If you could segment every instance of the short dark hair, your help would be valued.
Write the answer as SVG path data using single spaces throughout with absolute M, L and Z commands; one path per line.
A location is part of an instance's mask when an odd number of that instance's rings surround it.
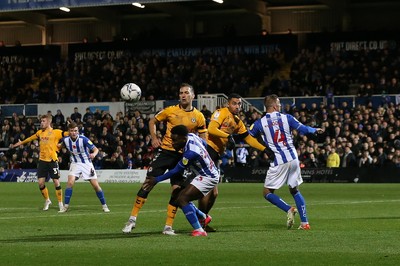
M 171 134 L 174 134 L 180 136 L 187 136 L 189 132 L 186 126 L 182 125 L 176 125 L 178 126 L 174 126 L 171 130 Z
M 72 129 L 79 126 L 76 124 L 78 123 L 72 122 L 68 125 L 68 129 Z
M 232 99 L 233 98 L 242 98 L 239 94 L 235 93 L 231 93 L 228 97 L 228 101 Z
M 193 86 L 188 83 L 182 83 L 180 86 L 180 88 L 185 87 L 189 87 L 190 91 L 194 94 L 195 93 L 194 90 Z

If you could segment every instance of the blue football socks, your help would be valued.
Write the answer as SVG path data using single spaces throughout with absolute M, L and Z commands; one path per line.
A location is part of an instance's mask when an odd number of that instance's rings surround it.
M 72 196 L 73 189 L 71 188 L 67 188 L 65 189 L 64 204 L 69 205 L 70 201 L 70 200 Z
M 265 199 L 267 200 L 278 207 L 279 208 L 286 212 L 292 207 L 289 205 L 278 196 L 272 193 L 267 193 L 269 194 L 265 195 Z
M 197 213 L 196 209 L 197 209 L 193 204 L 189 203 L 188 204 L 182 207 L 182 209 L 187 219 L 192 226 L 195 230 L 201 228 L 201 226 L 197 217 Z
M 306 206 L 305 201 L 301 193 L 298 191 L 293 197 L 295 201 L 301 221 L 301 222 L 306 223 L 308 222 L 306 211 Z
M 191 202 L 188 204 L 191 204 L 194 209 L 196 210 L 196 214 L 199 220 L 200 219 L 204 219 L 208 216 L 206 214 L 201 211 Z
M 100 201 L 102 205 L 106 204 L 106 203 L 103 191 L 101 190 L 97 192 L 96 193 L 96 194 Z

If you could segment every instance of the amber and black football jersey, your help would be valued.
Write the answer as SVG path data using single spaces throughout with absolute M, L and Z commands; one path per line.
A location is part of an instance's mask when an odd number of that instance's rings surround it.
M 217 124 L 218 129 L 228 134 L 242 134 L 247 132 L 247 129 L 242 120 L 238 116 L 231 113 L 227 107 L 219 109 L 214 112 L 211 117 L 211 121 L 209 127 Z M 228 140 L 227 138 L 221 138 L 220 136 L 216 136 L 211 134 L 208 134 L 207 144 L 211 147 L 217 152 L 221 155 L 224 153 L 226 144 Z
M 191 111 L 186 111 L 181 108 L 179 104 L 177 105 L 167 107 L 159 112 L 155 115 L 155 119 L 160 122 L 163 121 L 167 122 L 166 125 L 166 132 L 163 138 L 161 148 L 168 150 L 174 151 L 174 148 L 172 146 L 171 134 L 171 130 L 174 126 L 181 125 L 185 125 L 190 133 L 203 133 L 207 132 L 206 123 L 204 116 L 200 111 L 193 107 Z
M 42 161 L 48 162 L 53 161 L 57 161 L 58 159 L 57 153 L 58 149 L 57 145 L 62 138 L 69 134 L 58 129 L 49 128 L 44 130 L 40 129 L 33 135 L 26 139 L 22 141 L 22 144 L 25 144 L 37 139 L 39 139 L 39 148 L 40 152 L 39 159 Z

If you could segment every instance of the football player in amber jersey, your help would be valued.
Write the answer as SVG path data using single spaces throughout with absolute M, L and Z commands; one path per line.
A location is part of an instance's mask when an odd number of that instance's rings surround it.
M 217 165 L 221 155 L 223 155 L 226 149 L 232 149 L 236 146 L 232 135 L 235 135 L 237 139 L 243 140 L 251 146 L 259 150 L 264 151 L 268 150 L 266 147 L 259 143 L 256 139 L 249 135 L 247 129 L 242 120 L 238 117 L 242 104 L 242 99 L 240 95 L 233 93 L 228 96 L 227 107 L 216 110 L 212 115 L 208 128 L 207 150 L 216 165 Z M 204 197 L 199 200 L 199 209 L 207 215 L 211 209 L 218 195 L 217 185 L 213 190 Z M 208 226 L 205 228 L 209 233 L 216 230 Z
M 39 188 L 45 200 L 43 210 L 47 211 L 51 203 L 49 196 L 48 190 L 45 184 L 48 175 L 53 180 L 55 187 L 60 210 L 63 209 L 61 185 L 59 180 L 60 176 L 57 153 L 58 149 L 57 145 L 62 138 L 68 135 L 68 133 L 58 129 L 53 129 L 51 125 L 52 119 L 51 115 L 42 115 L 40 121 L 41 129 L 31 136 L 22 141 L 21 140 L 10 146 L 13 148 L 23 145 L 39 138 L 39 149 L 40 151 L 38 167 L 38 172 L 37 172 Z
M 149 181 L 149 177 L 159 176 L 164 174 L 168 170 L 173 169 L 182 158 L 182 152 L 174 149 L 172 145 L 171 134 L 171 130 L 174 126 L 181 125 L 185 125 L 190 133 L 196 133 L 205 140 L 207 133 L 206 122 L 204 116 L 200 111 L 193 107 L 192 103 L 195 97 L 194 90 L 191 85 L 185 83 L 180 86 L 179 93 L 179 97 L 180 103 L 176 105 L 167 107 L 156 114 L 149 122 L 149 129 L 152 139 L 152 146 L 158 149 L 153 160 L 149 166 L 146 179 L 140 190 L 138 192 L 128 221 L 122 231 L 129 234 L 136 225 L 136 219 L 139 212 L 153 187 L 148 190 L 144 189 Z M 170 178 L 172 189 L 171 198 L 167 210 L 167 218 L 163 233 L 167 235 L 175 235 L 174 231 L 172 227 L 178 206 L 176 202 L 177 195 L 184 179 L 180 173 Z M 166 122 L 166 132 L 161 142 L 157 136 L 156 125 L 161 122 Z

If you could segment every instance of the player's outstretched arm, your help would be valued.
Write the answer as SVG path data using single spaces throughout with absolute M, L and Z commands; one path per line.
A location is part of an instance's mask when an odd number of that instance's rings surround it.
M 35 135 L 33 135 L 28 138 L 22 141 L 19 138 L 18 142 L 10 145 L 10 148 L 14 148 L 19 146 L 30 142 L 38 138 L 37 137 L 36 135 Z
M 22 141 L 20 140 L 17 141 L 19 142 L 12 144 L 10 144 L 10 148 L 15 148 L 21 145 L 22 145 Z
M 154 117 L 150 119 L 149 124 L 149 130 L 151 137 L 152 146 L 153 148 L 157 148 L 161 146 L 161 141 L 157 136 L 157 131 L 156 126 L 158 123 L 158 122 Z

